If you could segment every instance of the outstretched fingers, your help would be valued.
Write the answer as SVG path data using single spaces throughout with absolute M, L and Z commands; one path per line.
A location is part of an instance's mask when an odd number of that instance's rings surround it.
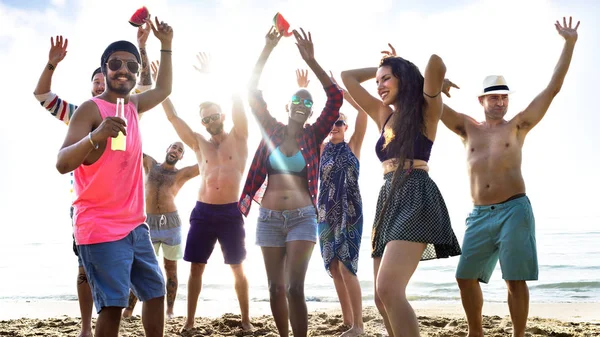
M 303 28 L 300 27 L 300 29 L 303 35 L 304 40 L 309 40 L 309 37 L 308 39 L 307 35 L 303 29 Z

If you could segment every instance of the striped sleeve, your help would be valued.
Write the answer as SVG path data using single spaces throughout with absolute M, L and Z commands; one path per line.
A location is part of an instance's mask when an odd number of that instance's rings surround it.
M 68 102 L 64 100 L 59 97 L 54 93 L 50 91 L 50 92 L 44 94 L 34 95 L 36 99 L 40 102 L 41 106 L 45 108 L 54 117 L 68 125 L 71 118 L 74 112 L 77 108 L 77 106 Z

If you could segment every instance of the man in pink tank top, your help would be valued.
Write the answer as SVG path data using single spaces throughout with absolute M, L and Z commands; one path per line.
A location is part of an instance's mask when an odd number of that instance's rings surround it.
M 68 125 L 72 115 L 78 106 L 68 102 L 51 91 L 52 78 L 56 68 L 65 57 L 67 53 L 68 39 L 58 35 L 55 42 L 52 37 L 48 61 L 41 74 L 33 94 L 40 104 L 57 119 Z M 78 260 L 77 293 L 81 317 L 81 331 L 78 337 L 93 337 L 92 324 L 93 298 L 75 240 L 73 235 L 73 250 Z M 139 26 L 137 33 L 137 41 L 141 56 L 142 68 L 138 83 L 134 89 L 135 93 L 140 93 L 152 87 L 152 79 L 150 75 L 150 67 L 145 49 L 146 43 L 151 31 L 149 22 L 144 26 Z M 101 94 L 105 91 L 105 79 L 100 66 L 91 75 L 91 92 L 92 98 Z M 71 172 L 71 194 L 73 194 L 73 176 Z M 70 217 L 73 218 L 73 206 L 70 205 Z
M 161 60 L 159 74 L 154 88 L 138 95 L 131 95 L 140 66 L 140 54 L 134 45 L 126 41 L 118 41 L 108 45 L 101 58 L 101 67 L 106 79 L 106 89 L 102 94 L 83 103 L 73 114 L 64 143 L 59 152 L 56 167 L 63 174 L 75 170 L 74 232 L 80 255 L 91 287 L 95 305 L 99 314 L 96 326 L 96 336 L 118 336 L 122 308 L 127 307 L 130 286 L 139 299 L 144 302 L 143 319 L 146 336 L 164 336 L 164 305 L 165 283 L 149 237 L 148 227 L 145 223 L 141 136 L 138 123 L 140 114 L 151 109 L 168 97 L 172 87 L 171 45 L 173 32 L 169 25 L 156 19 L 152 27 L 154 35 L 161 41 Z M 120 131 L 127 137 L 124 151 L 111 150 L 111 146 Z M 123 118 L 116 117 L 116 100 L 123 97 L 125 104 Z

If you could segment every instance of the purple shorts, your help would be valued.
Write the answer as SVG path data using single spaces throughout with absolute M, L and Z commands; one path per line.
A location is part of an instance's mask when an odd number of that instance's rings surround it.
M 236 203 L 225 204 L 217 205 L 204 203 L 197 201 L 195 208 L 192 210 L 190 218 L 190 228 L 188 233 L 184 256 L 184 260 L 189 262 L 206 264 L 214 248 L 216 241 L 218 240 L 222 250 L 225 264 L 240 264 L 246 257 L 244 220 L 242 215 L 239 210 Z

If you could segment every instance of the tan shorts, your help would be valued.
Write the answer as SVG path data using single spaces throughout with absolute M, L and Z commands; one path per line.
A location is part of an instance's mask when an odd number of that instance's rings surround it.
M 163 257 L 168 260 L 175 261 L 180 260 L 183 256 L 183 251 L 182 246 L 181 244 L 172 246 L 165 244 L 161 242 L 155 242 L 157 243 L 153 243 L 153 245 L 156 256 L 159 256 L 159 252 L 162 245 L 162 249 Z

